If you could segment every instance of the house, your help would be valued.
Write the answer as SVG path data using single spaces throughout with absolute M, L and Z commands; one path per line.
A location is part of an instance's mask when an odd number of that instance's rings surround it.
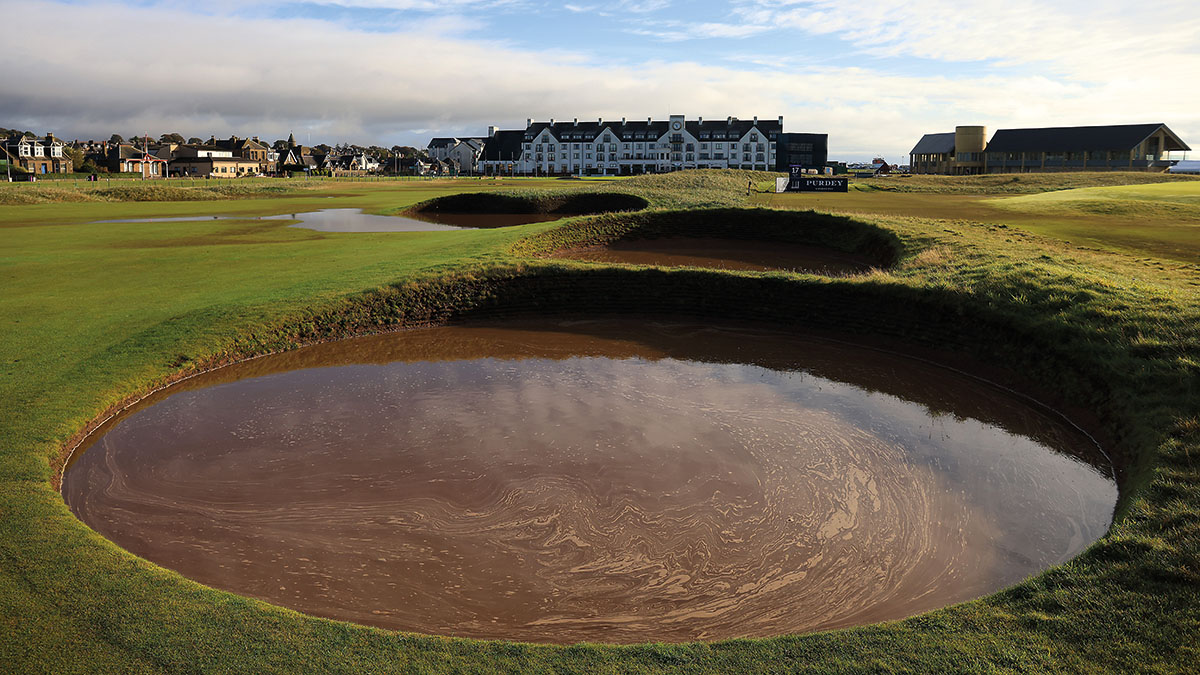
M 325 157 L 316 153 L 315 149 L 308 146 L 297 145 L 293 135 L 290 133 L 286 145 L 279 149 L 277 163 L 278 171 L 285 172 L 310 172 L 324 169 Z
M 513 130 L 501 131 L 493 127 L 489 127 L 489 135 L 485 140 L 478 166 L 481 173 L 492 175 L 512 175 L 516 173 L 523 154 L 522 144 L 525 134 L 523 130 Z
M 170 162 L 170 172 L 172 176 L 189 177 L 218 178 L 233 178 L 257 175 L 261 174 L 261 166 L 258 160 L 224 155 L 183 156 L 177 157 Z
M 421 176 L 430 174 L 431 164 L 418 157 L 402 157 L 397 160 L 397 164 L 398 172 L 403 175 L 410 175 Z
M 910 164 L 913 173 L 931 173 L 961 175 L 985 173 L 1015 173 L 1081 171 L 1163 171 L 1173 164 L 1170 152 L 1191 150 L 1188 146 L 1163 123 L 1012 129 L 997 130 L 989 142 L 986 138 L 986 126 L 960 126 L 952 133 L 926 134 L 910 152 Z
M 164 178 L 167 174 L 168 160 L 157 156 L 145 148 L 123 143 L 110 146 L 103 164 L 110 172 L 119 173 L 136 173 L 145 178 Z
M 256 137 L 242 139 L 232 135 L 228 140 L 210 140 L 209 145 L 221 149 L 230 151 L 230 156 L 251 160 L 259 163 L 259 173 L 273 173 L 277 168 L 277 154 L 266 144 L 262 142 Z
M 66 144 L 49 132 L 45 137 L 40 138 L 29 136 L 11 136 L 3 141 L 4 149 L 13 160 L 12 168 L 35 174 L 62 173 L 70 173 L 73 169 L 72 161 L 64 152 Z
M 458 144 L 459 139 L 451 137 L 441 137 L 431 139 L 426 149 L 427 154 L 431 160 L 442 160 L 447 158 L 451 149 Z

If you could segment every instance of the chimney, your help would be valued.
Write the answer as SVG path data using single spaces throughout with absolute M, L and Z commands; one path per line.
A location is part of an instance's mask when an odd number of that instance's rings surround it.
M 733 117 L 731 116 L 729 117 L 727 117 L 727 125 L 731 125 L 733 120 Z
M 758 121 L 758 117 L 754 115 L 753 120 L 753 124 L 756 125 L 757 125 Z
M 527 118 L 527 125 L 526 123 L 527 128 L 531 126 L 532 126 L 532 118 Z
M 648 124 L 652 123 L 652 118 L 650 117 L 647 118 L 647 122 Z
M 496 133 L 497 129 L 495 125 L 491 125 L 489 126 L 488 127 L 488 137 L 494 137 Z
M 778 123 L 782 129 L 783 123 L 784 118 L 781 114 L 779 117 L 778 115 Z
M 549 123 L 551 124 L 549 125 L 554 125 L 555 121 L 554 118 L 550 118 Z
M 573 118 L 573 122 L 574 126 L 578 126 L 578 118 L 576 117 L 577 118 Z
M 603 124 L 603 122 L 602 118 L 598 118 L 598 124 Z
M 702 117 L 698 117 L 698 124 L 702 124 L 703 123 L 703 119 Z

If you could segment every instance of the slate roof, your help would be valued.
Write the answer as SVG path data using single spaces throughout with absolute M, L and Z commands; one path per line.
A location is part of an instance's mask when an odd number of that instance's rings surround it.
M 1161 123 L 1149 124 L 1067 127 L 1020 129 L 1001 129 L 996 131 L 987 147 L 987 152 L 1012 152 L 1033 151 L 1056 152 L 1094 150 L 1110 150 L 1129 151 L 1166 125 Z M 1177 145 L 1168 144 L 1165 150 L 1191 150 L 1168 127 L 1167 132 Z
M 437 138 L 433 138 L 429 143 L 427 147 L 431 148 L 440 147 L 450 147 L 456 144 L 458 139 L 451 137 L 441 137 Z
M 909 154 L 938 154 L 953 153 L 955 145 L 955 132 L 942 133 L 925 134 L 911 150 Z
M 484 161 L 511 161 L 520 160 L 522 153 L 522 145 L 525 134 L 525 130 L 508 130 L 504 131 L 497 131 L 494 136 L 486 139 L 481 158 Z
M 552 124 L 545 122 L 535 122 L 525 130 L 524 139 L 531 141 L 548 128 L 559 141 L 576 142 L 592 142 L 608 129 L 619 141 L 636 141 L 657 140 L 671 131 L 669 120 L 652 121 L 618 121 L 556 122 Z M 752 120 L 735 120 L 684 121 L 684 129 L 699 140 L 706 133 L 704 140 L 739 140 L 754 127 L 769 137 L 783 130 L 777 119 L 761 120 L 756 123 Z

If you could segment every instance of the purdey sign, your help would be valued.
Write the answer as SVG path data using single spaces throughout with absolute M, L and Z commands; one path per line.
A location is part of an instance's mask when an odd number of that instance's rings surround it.
M 804 175 L 802 167 L 792 166 L 790 173 L 790 178 L 787 191 L 814 192 L 848 192 L 848 179 L 844 177 L 835 177 L 816 175 Z

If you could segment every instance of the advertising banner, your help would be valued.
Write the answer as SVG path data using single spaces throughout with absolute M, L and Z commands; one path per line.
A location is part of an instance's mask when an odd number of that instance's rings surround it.
M 792 166 L 790 172 L 790 178 L 787 190 L 802 192 L 848 192 L 848 179 L 844 177 L 836 177 L 805 174 L 802 167 Z

